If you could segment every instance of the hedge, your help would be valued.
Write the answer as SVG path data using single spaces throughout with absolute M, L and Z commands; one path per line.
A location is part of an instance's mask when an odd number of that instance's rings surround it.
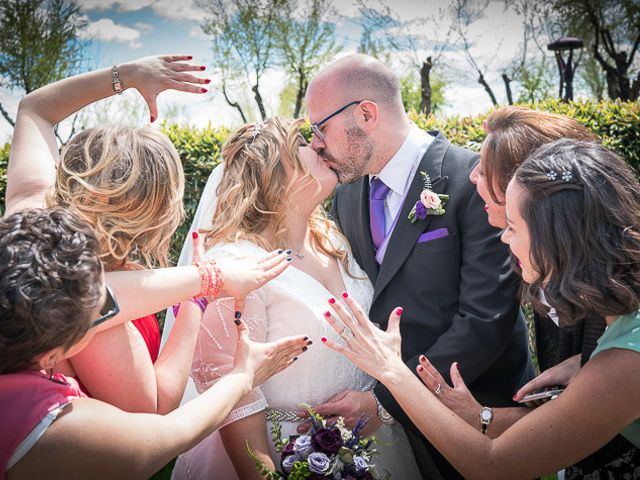
M 576 119 L 596 133 L 604 143 L 624 157 L 640 176 L 640 105 L 636 102 L 605 101 L 601 102 L 585 101 L 565 103 L 558 100 L 547 100 L 539 103 L 525 105 L 536 109 L 564 114 Z M 222 145 L 230 133 L 226 127 L 214 128 L 210 126 L 200 129 L 192 127 L 173 125 L 163 125 L 162 129 L 174 144 L 182 160 L 186 176 L 185 207 L 187 216 L 184 223 L 177 231 L 172 246 L 172 259 L 177 260 L 180 249 L 198 204 L 199 196 L 213 167 L 219 163 Z M 442 131 L 452 143 L 478 151 L 486 133 L 481 126 L 488 112 L 483 115 L 437 119 L 433 116 L 426 117 L 413 113 L 409 115 L 422 129 Z M 6 144 L 0 151 L 0 211 L 4 211 L 4 193 L 6 186 L 6 168 L 10 144 Z M 310 128 L 306 124 L 302 129 L 305 135 L 310 135 Z

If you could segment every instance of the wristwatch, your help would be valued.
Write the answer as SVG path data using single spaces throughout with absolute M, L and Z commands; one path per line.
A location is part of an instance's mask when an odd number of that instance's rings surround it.
M 122 94 L 124 90 L 124 86 L 119 76 L 119 71 L 116 65 L 115 64 L 112 68 L 112 87 L 114 91 L 118 94 Z
M 493 418 L 493 412 L 492 408 L 484 406 L 481 410 L 479 415 L 481 426 L 481 433 L 486 434 L 489 426 Z
M 389 425 L 394 423 L 394 419 L 386 410 L 382 405 L 373 391 L 372 390 L 372 394 L 377 406 L 377 415 L 381 422 L 385 424 Z

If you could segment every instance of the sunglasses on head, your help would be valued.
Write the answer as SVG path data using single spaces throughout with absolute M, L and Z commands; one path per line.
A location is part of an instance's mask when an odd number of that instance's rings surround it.
M 105 301 L 100 311 L 100 317 L 92 322 L 91 328 L 97 326 L 103 323 L 116 315 L 120 312 L 120 308 L 118 303 L 110 287 L 106 284 L 106 296 Z

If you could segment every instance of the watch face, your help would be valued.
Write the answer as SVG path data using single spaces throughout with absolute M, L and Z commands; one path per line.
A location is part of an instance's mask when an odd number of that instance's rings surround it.
M 487 409 L 483 409 L 480 414 L 481 419 L 484 421 L 490 421 L 492 418 L 492 414 L 491 410 Z

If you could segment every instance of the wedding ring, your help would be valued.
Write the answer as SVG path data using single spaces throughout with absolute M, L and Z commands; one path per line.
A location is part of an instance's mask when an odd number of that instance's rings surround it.
M 437 386 L 437 387 L 434 392 L 435 395 L 439 396 L 442 390 L 442 386 L 439 382 Z
M 353 337 L 353 333 L 351 329 L 347 327 L 343 327 L 345 328 L 341 331 L 340 336 L 346 341 L 348 341 L 352 339 Z

